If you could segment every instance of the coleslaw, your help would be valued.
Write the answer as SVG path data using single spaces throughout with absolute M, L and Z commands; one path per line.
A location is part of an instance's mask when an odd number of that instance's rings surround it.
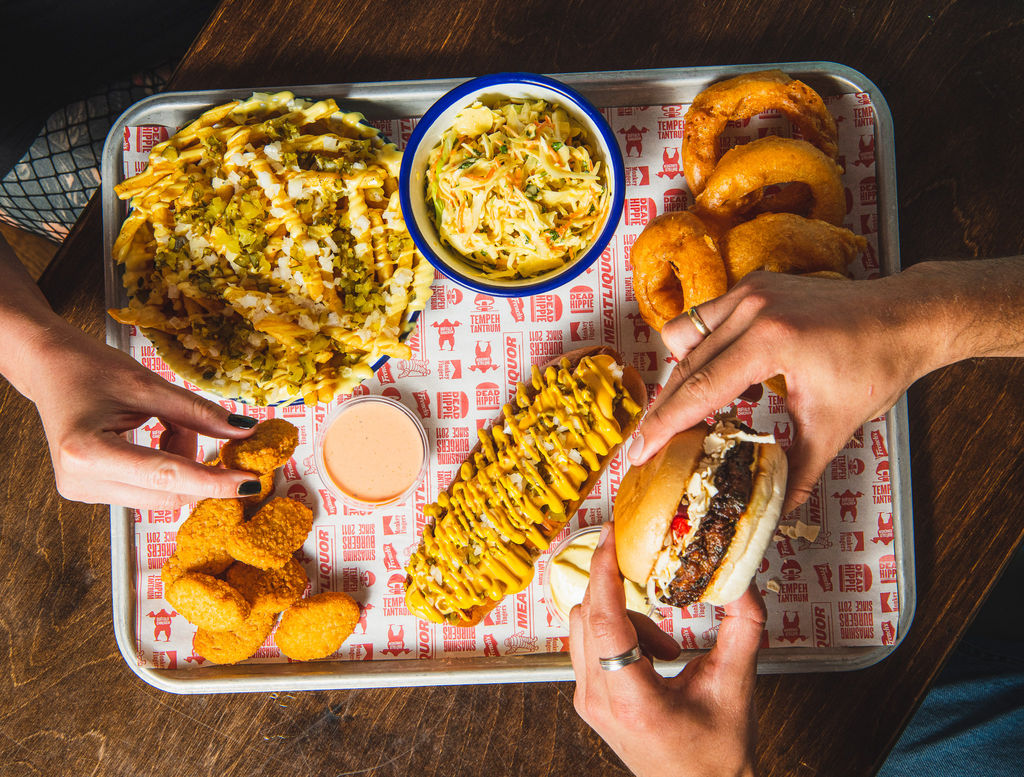
M 596 156 L 585 129 L 560 106 L 543 100 L 506 99 L 490 107 L 478 101 L 461 111 L 429 156 L 426 179 L 426 200 L 439 236 L 486 277 L 500 279 L 527 279 L 558 269 L 586 250 L 599 233 L 610 211 L 610 190 L 607 168 Z

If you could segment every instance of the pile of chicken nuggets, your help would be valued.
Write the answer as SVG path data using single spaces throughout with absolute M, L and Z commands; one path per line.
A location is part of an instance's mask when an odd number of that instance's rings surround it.
M 358 604 L 344 593 L 327 592 L 303 598 L 310 580 L 294 556 L 312 529 L 313 513 L 305 504 L 286 498 L 270 499 L 275 471 L 289 460 L 298 443 L 298 429 L 280 418 L 259 423 L 250 437 L 223 444 L 218 461 L 226 467 L 256 473 L 263 487 L 258 495 L 241 499 L 207 499 L 200 501 L 178 531 L 176 550 L 160 570 L 167 601 L 197 628 L 193 643 L 196 654 L 219 664 L 233 664 L 251 657 L 269 636 L 282 612 L 274 640 L 284 655 L 295 660 L 316 660 L 333 654 L 353 630 L 359 616 Z M 247 508 L 256 512 L 247 519 Z

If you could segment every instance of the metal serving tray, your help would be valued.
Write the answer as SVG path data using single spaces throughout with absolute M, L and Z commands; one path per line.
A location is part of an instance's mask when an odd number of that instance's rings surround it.
M 132 512 L 125 507 L 111 506 L 111 534 L 113 619 L 117 644 L 127 664 L 146 683 L 172 693 L 195 693 L 298 690 L 572 680 L 573 676 L 568 653 L 558 653 L 429 660 L 332 661 L 161 669 L 139 667 L 135 658 L 135 549 Z M 882 274 L 892 274 L 900 270 L 893 124 L 889 108 L 879 88 L 858 71 L 829 61 L 717 67 L 681 68 L 558 74 L 554 77 L 573 86 L 599 107 L 689 103 L 708 83 L 747 72 L 777 67 L 805 81 L 824 95 L 859 92 L 869 94 L 875 115 L 879 263 Z M 112 188 L 123 178 L 122 139 L 125 127 L 150 124 L 181 126 L 211 106 L 260 91 L 275 91 L 285 88 L 305 97 L 332 97 L 347 110 L 361 111 L 370 120 L 421 116 L 437 98 L 466 79 L 437 79 L 349 84 L 327 84 L 167 93 L 141 100 L 121 115 L 108 134 L 101 163 L 106 298 L 108 306 L 121 306 L 125 301 L 118 270 L 111 258 L 111 249 L 127 209 Z M 855 670 L 873 665 L 895 651 L 910 627 L 916 604 L 906 395 L 886 414 L 899 606 L 895 644 L 872 647 L 809 648 L 769 648 L 760 652 L 757 671 L 764 674 Z M 107 318 L 107 343 L 127 351 L 127 329 Z M 674 675 L 698 651 L 687 651 L 676 661 L 656 665 L 664 675 Z

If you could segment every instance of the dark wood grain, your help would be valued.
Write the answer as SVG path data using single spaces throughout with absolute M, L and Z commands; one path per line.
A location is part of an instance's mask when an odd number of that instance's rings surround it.
M 903 264 L 931 257 L 979 257 L 1023 254 L 1024 153 L 1019 133 L 1024 111 L 1017 80 L 1024 69 L 1024 15 L 1018 2 L 851 2 L 840 4 L 778 0 L 723 2 L 539 2 L 529 0 L 452 3 L 228 0 L 219 8 L 180 66 L 172 86 L 184 89 L 474 75 L 508 69 L 554 72 L 801 60 L 835 60 L 866 73 L 888 98 L 895 122 Z M 285 694 L 178 697 L 156 691 L 135 678 L 115 648 L 111 623 L 108 510 L 65 502 L 55 492 L 43 433 L 32 405 L 2 383 L 0 406 L 0 755 L 4 775 L 369 775 L 622 775 L 628 772 L 572 711 L 572 683 Z M 877 768 L 1024 534 L 1024 363 L 999 360 L 958 364 L 921 381 L 909 392 L 918 600 L 913 628 L 895 655 L 875 667 L 853 673 L 766 677 L 759 681 L 761 773 L 768 775 L 867 775 Z M 60 313 L 99 337 L 103 329 L 98 208 L 94 202 L 41 281 Z

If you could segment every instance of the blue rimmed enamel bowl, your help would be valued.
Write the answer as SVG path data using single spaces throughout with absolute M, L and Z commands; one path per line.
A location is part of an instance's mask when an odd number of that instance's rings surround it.
M 473 79 L 451 90 L 434 103 L 417 124 L 404 151 L 399 184 L 400 199 L 408 230 L 418 249 L 437 270 L 456 283 L 478 292 L 505 297 L 522 297 L 548 292 L 569 282 L 588 269 L 608 246 L 621 218 L 625 189 L 624 163 L 620 149 L 607 122 L 598 110 L 574 89 L 552 78 L 528 73 L 501 73 Z M 608 172 L 610 206 L 604 222 L 589 245 L 560 267 L 536 276 L 523 279 L 492 278 L 467 261 L 451 246 L 441 240 L 426 195 L 428 156 L 441 141 L 443 133 L 454 125 L 457 114 L 477 101 L 490 106 L 503 99 L 541 99 L 559 106 L 586 130 L 589 143 Z

